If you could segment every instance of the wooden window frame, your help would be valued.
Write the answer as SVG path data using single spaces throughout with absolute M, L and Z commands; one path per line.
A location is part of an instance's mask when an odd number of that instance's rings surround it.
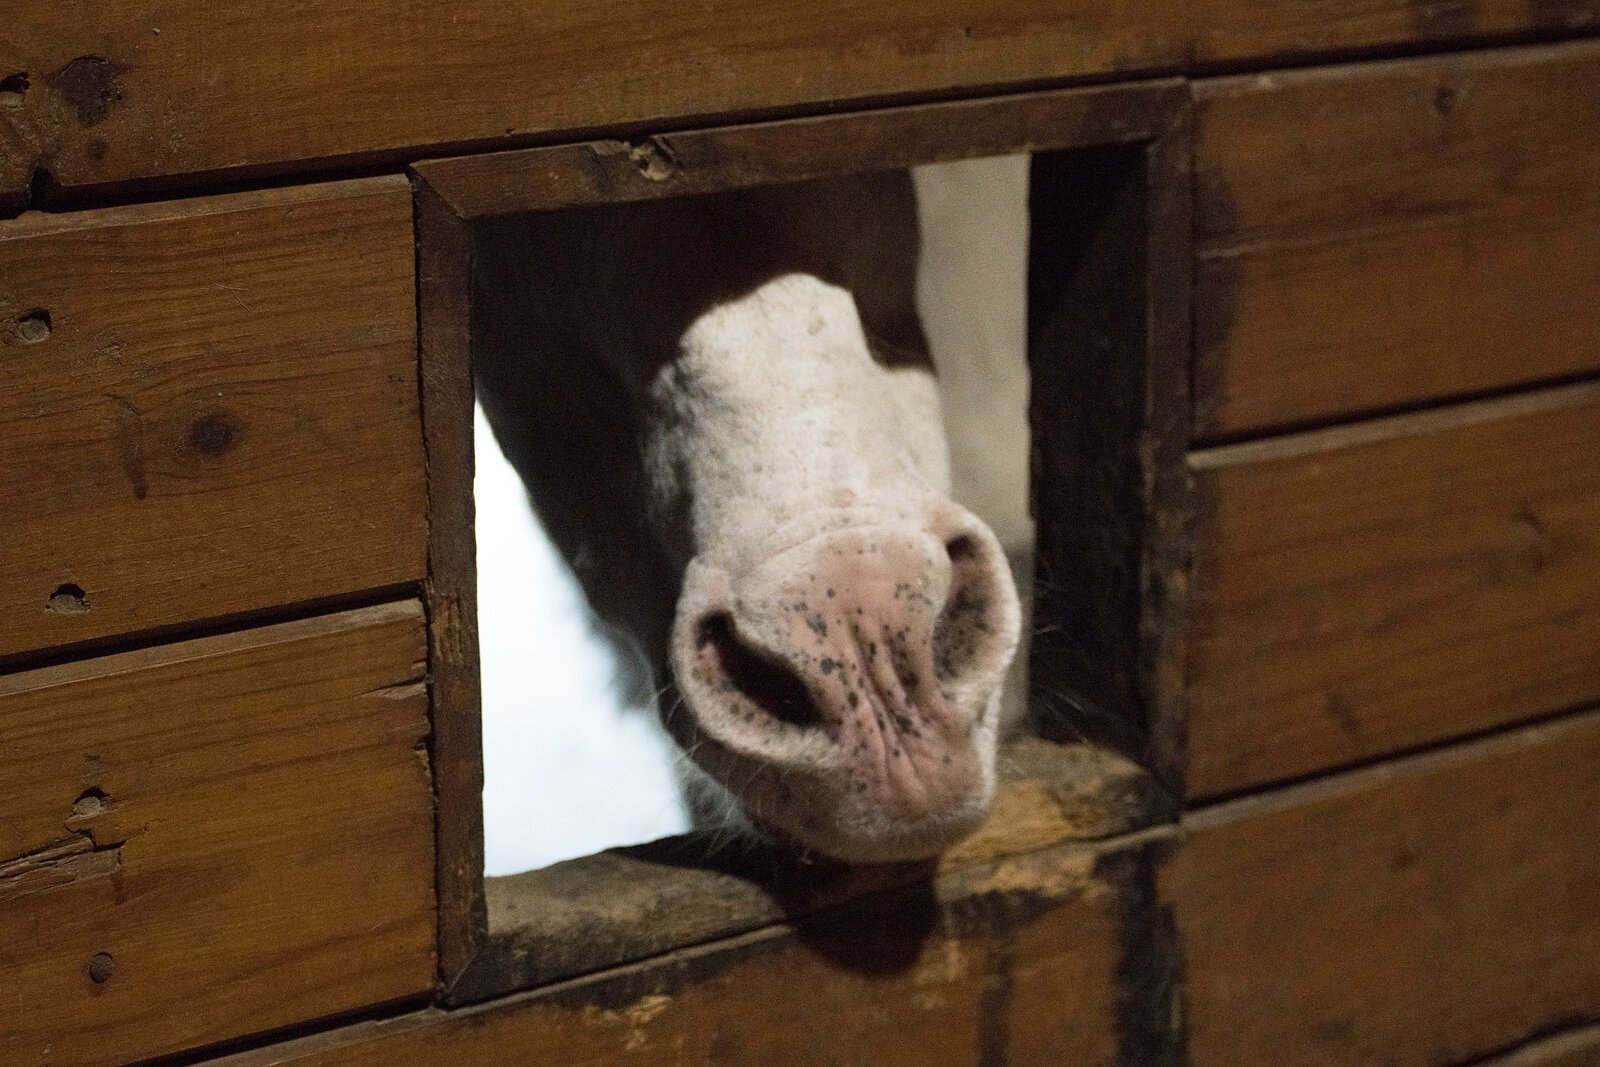
M 502 215 L 729 190 L 985 156 L 1032 153 L 1028 334 L 1032 378 L 1033 488 L 1041 573 L 1031 695 L 1067 692 L 1098 712 L 1009 748 L 1002 802 L 1028 805 L 1032 786 L 1073 791 L 1086 819 L 1045 841 L 1022 833 L 989 834 L 969 855 L 989 861 L 1063 839 L 1099 840 L 1176 820 L 1181 794 L 1181 678 L 1188 502 L 1181 458 L 1188 442 L 1191 210 L 1188 87 L 1173 78 L 1114 86 L 1080 87 L 423 161 L 412 166 L 416 226 L 422 404 L 428 468 L 428 613 L 436 802 L 439 995 L 449 1006 L 480 1001 L 747 930 L 928 877 L 929 865 L 818 871 L 764 851 L 713 866 L 671 842 L 605 854 L 516 877 L 536 883 L 508 888 L 515 915 L 536 914 L 530 923 L 492 923 L 483 867 L 481 714 L 476 620 L 472 437 L 471 308 L 474 227 Z M 563 915 L 573 898 L 612 903 L 619 920 L 596 932 L 594 913 Z M 645 898 L 664 909 L 646 924 L 624 919 Z

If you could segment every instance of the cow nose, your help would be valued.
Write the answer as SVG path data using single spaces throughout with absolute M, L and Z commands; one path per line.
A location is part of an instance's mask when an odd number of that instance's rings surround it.
M 973 805 L 991 787 L 995 696 L 1018 639 L 1019 611 L 1009 568 L 993 535 L 969 513 L 945 501 L 920 523 L 854 525 L 826 532 L 733 574 L 704 565 L 691 566 L 674 634 L 673 651 L 678 680 L 698 732 L 749 773 L 762 764 L 782 769 L 799 806 L 855 808 L 836 813 L 844 823 L 915 825 Z M 720 774 L 713 761 L 705 767 L 739 795 L 735 774 Z M 766 815 L 780 823 L 783 805 L 768 803 Z

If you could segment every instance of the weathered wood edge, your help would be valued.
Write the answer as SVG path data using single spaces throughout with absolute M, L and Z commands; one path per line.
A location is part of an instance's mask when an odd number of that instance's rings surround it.
M 704 129 L 424 161 L 410 168 L 463 218 L 474 219 L 517 212 L 708 193 L 958 159 L 1051 150 L 1093 144 L 1128 143 L 1148 139 L 1187 94 L 1182 79 L 1168 78 L 1104 86 L 1062 89 Z
M 1164 129 L 1146 148 L 1148 258 L 1146 420 L 1138 447 L 1143 465 L 1141 486 L 1147 506 L 1142 535 L 1140 669 L 1149 738 L 1146 760 L 1175 799 L 1185 796 L 1186 728 L 1185 683 L 1189 608 L 1193 569 L 1194 479 L 1184 463 L 1193 434 L 1192 349 L 1194 276 L 1193 112 L 1186 101 L 1173 107 Z
M 1136 969 L 1145 976 L 1149 962 L 1129 956 L 1149 947 L 1141 931 L 1164 923 L 1143 913 L 1169 911 L 1157 895 L 1155 871 L 1177 844 L 1178 831 L 1167 824 L 1102 841 L 1062 844 L 1026 855 L 946 871 L 854 900 L 846 914 L 904 918 L 901 901 L 915 913 L 932 905 L 958 926 L 986 930 L 1014 925 L 1050 902 L 1114 893 L 1119 978 Z M 675 950 L 641 961 L 470 1006 L 429 1008 L 409 1014 L 360 1023 L 246 1051 L 212 1061 L 219 1067 L 250 1067 L 320 1060 L 374 1041 L 400 1037 L 438 1027 L 472 1027 L 505 1014 L 547 1005 L 608 1008 L 636 1003 L 642 995 L 670 996 L 776 943 L 806 934 L 811 924 L 782 922 L 705 944 Z M 1144 1059 L 1148 1046 L 1131 1046 L 1118 1026 L 1119 1050 L 1113 1067 L 1181 1067 L 1174 1054 Z M 1160 995 L 1170 1001 L 1177 987 L 1164 979 Z M 1172 1012 L 1162 1014 L 1159 1025 L 1168 1030 Z M 1164 966 L 1150 972 L 1170 976 Z
M 1151 767 L 1174 798 L 1182 794 L 1184 626 L 1189 580 L 1190 479 L 1182 461 L 1188 445 L 1191 209 L 1189 124 L 1183 102 L 1175 102 L 1143 143 L 1082 155 L 1037 156 L 1033 172 L 1028 315 L 1032 392 L 1034 512 L 1039 535 L 1031 706 L 1040 732 L 1059 739 L 1082 735 L 1109 744 Z
M 1170 806 L 1151 774 L 1108 750 L 1023 737 L 1005 746 L 1001 758 L 1003 781 L 989 825 L 934 863 L 850 867 L 796 857 L 785 851 L 740 841 L 718 851 L 704 838 L 690 835 L 602 853 L 486 882 L 490 930 L 477 955 L 448 992 L 451 1006 L 477 1002 L 782 923 L 790 923 L 934 877 L 1071 842 L 1099 841 L 1149 828 L 1170 816 Z
M 439 905 L 439 961 L 441 988 L 448 989 L 472 961 L 487 932 L 483 887 L 483 845 L 481 703 L 477 628 L 473 433 L 474 419 L 470 345 L 471 240 L 466 223 L 422 181 L 414 189 L 417 260 L 419 383 L 426 464 L 428 523 L 428 574 L 426 582 L 435 800 L 437 897 Z

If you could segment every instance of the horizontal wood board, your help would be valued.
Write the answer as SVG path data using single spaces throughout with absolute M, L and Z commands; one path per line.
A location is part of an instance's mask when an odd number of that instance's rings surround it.
M 1143 952 L 1167 930 L 1163 913 L 1151 908 L 1152 866 L 1171 842 L 1170 829 L 1098 846 L 1061 846 L 968 869 L 828 915 L 813 925 L 782 925 L 537 992 L 452 1012 L 430 1011 L 286 1043 L 218 1062 L 220 1067 L 299 1065 L 457 1064 L 476 1061 L 579 1065 L 759 1064 L 782 1067 L 828 1063 L 920 1066 L 984 1064 L 1176 1065 L 1172 1033 L 1143 1030 L 1145 1019 L 1163 1028 L 1171 1015 L 1172 976 L 1153 968 L 1152 1000 L 1119 998 L 1118 977 L 1129 952 Z
M 428 730 L 423 617 L 419 603 L 409 601 L 27 672 L 0 679 L 0 960 L 0 1064 L 120 1064 L 417 995 L 434 979 L 432 800 L 425 745 Z
M 1195 798 L 1228 794 L 1600 701 L 1600 384 L 1589 383 L 1191 454 L 1198 513 L 1188 684 L 1188 786 Z
M 915 8 L 834 0 L 798 6 L 778 0 L 724 0 L 667 6 L 632 0 L 602 5 L 566 0 L 531 7 L 515 0 L 483 0 L 465 11 L 446 5 L 403 5 L 364 0 L 331 9 L 305 0 L 227 11 L 200 0 L 141 0 L 113 5 L 71 0 L 11 10 L 0 53 L 0 76 L 26 72 L 29 88 L 0 111 L 0 192 L 19 196 L 47 170 L 50 184 L 72 189 L 160 176 L 235 170 L 286 169 L 298 163 L 352 158 L 402 160 L 437 155 L 447 146 L 482 148 L 539 135 L 777 109 L 1049 79 L 1136 71 L 1177 64 L 1184 48 L 1171 2 L 1067 0 L 932 0 Z
M 1463 41 L 1541 34 L 1583 32 L 1600 25 L 1600 4 L 1593 0 L 1376 0 L 1324 0 L 1288 2 L 1281 0 L 1192 0 L 1187 9 L 1191 30 L 1192 58 L 1197 65 L 1248 63 L 1262 67 L 1278 65 L 1311 54 L 1402 47 L 1433 51 Z
M 1173 806 L 1148 773 L 1109 750 L 1021 738 L 1001 749 L 1001 780 L 992 814 L 983 828 L 932 863 L 845 866 L 801 858 L 775 846 L 709 850 L 705 839 L 691 835 L 608 852 L 486 882 L 489 940 L 466 975 L 451 988 L 452 1003 L 484 999 L 774 925 L 808 921 L 823 911 L 965 868 L 991 865 L 998 859 L 1074 841 L 1101 840 L 1147 828 L 1170 817 Z
M 422 580 L 425 548 L 424 477 L 418 402 L 412 211 L 408 183 L 388 178 L 0 221 L 0 498 L 0 657 Z
M 482 0 L 465 13 L 447 5 L 343 4 L 337 9 L 297 0 L 270 9 L 223 10 L 199 0 L 137 0 L 113 5 L 69 0 L 17 7 L 0 46 L 0 126 L 0 203 L 25 203 L 29 195 L 217 175 L 282 173 L 351 162 L 396 162 L 613 128 L 686 125 L 718 116 L 830 109 L 842 102 L 976 93 L 987 88 L 1072 79 L 1109 79 L 1222 64 L 1264 66 L 1357 50 L 1448 47 L 1466 42 L 1592 32 L 1600 22 L 1600 0 L 1343 0 L 1318 4 L 1236 0 L 1130 2 L 933 0 L 916 6 L 831 0 L 799 6 L 772 0 L 716 0 L 666 7 L 637 0 L 601 5 L 565 0 L 530 8 L 513 0 Z
M 857 113 L 750 123 L 659 135 L 635 141 L 604 139 L 574 144 L 428 160 L 411 168 L 454 213 L 466 219 L 490 218 L 508 213 L 665 198 L 903 168 L 925 163 L 1045 151 L 1068 147 L 1139 142 L 1160 134 L 1184 104 L 1187 93 L 1181 80 L 1165 77 L 1124 85 L 1019 93 L 976 100 L 882 108 Z
M 1278 1067 L 1283 1064 L 1418 1067 L 1467 1063 L 1571 1023 L 1600 1017 L 1600 713 L 1592 713 L 1201 811 L 1185 818 L 1186 844 L 1161 875 L 1163 893 L 1175 908 L 1187 965 L 1187 1013 L 1192 1067 Z M 1587 1064 L 1594 1054 L 1580 1043 L 1510 1063 Z
M 1576 43 L 1221 79 L 1196 84 L 1197 290 L 1196 437 L 1203 441 L 1235 438 L 1600 371 L 1600 320 L 1593 312 L 1600 275 L 1600 42 Z

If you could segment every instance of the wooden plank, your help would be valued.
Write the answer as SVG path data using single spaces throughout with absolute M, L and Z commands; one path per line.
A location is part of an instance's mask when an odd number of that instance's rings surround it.
M 1154 771 L 1175 794 L 1181 793 L 1181 678 L 1187 597 L 1189 481 L 1182 459 L 1187 445 L 1190 275 L 1189 145 L 1186 115 L 1178 111 L 1143 144 L 1037 155 L 1033 162 L 1030 193 L 1029 337 L 1032 513 L 1037 526 L 1033 641 L 1029 665 L 1030 710 L 1035 730 L 1058 739 L 1089 738 L 1117 746 Z
M 361 0 L 331 10 L 310 0 L 288 0 L 265 15 L 254 9 L 222 13 L 201 0 L 134 0 L 111 7 L 88 0 L 70 0 L 10 10 L 0 54 L 0 77 L 26 72 L 28 89 L 0 111 L 0 194 L 49 184 L 72 189 L 144 178 L 238 169 L 257 172 L 302 161 L 408 159 L 441 154 L 440 148 L 512 146 L 533 136 L 620 125 L 675 123 L 711 116 L 1146 69 L 1176 64 L 1184 50 L 1176 4 L 1075 0 L 931 0 L 909 15 L 897 4 L 828 0 L 799 7 L 781 0 L 720 0 L 668 6 L 637 0 L 598 5 L 580 0 L 553 0 L 533 8 L 516 0 L 482 0 L 467 15 L 448 5 L 407 5 Z
M 1197 436 L 1204 440 L 1235 437 L 1600 370 L 1600 321 L 1587 312 L 1600 281 L 1600 41 L 1211 81 L 1197 87 Z
M 389 178 L 54 216 L 29 216 L 0 224 L 0 365 L 8 385 L 0 395 L 0 527 L 7 550 L 0 557 L 0 656 L 417 581 L 424 575 L 423 467 L 418 416 L 411 200 L 405 180 Z
M 416 208 L 419 345 L 427 471 L 427 601 L 432 680 L 435 784 L 437 792 L 437 879 L 441 984 L 448 990 L 472 961 L 485 937 L 482 720 L 477 614 L 471 313 L 472 245 L 468 225 L 425 184 L 419 183 L 415 197 Z
M 1064 846 L 963 871 L 836 913 L 812 926 L 778 926 L 538 992 L 453 1012 L 432 1011 L 358 1026 L 217 1061 L 218 1067 L 426 1065 L 494 1062 L 579 1065 L 802 1064 L 942 1065 L 1064 1063 L 1110 1067 L 1175 1067 L 1180 1062 L 1172 1030 L 1174 980 L 1166 914 L 1152 907 L 1153 869 L 1171 843 L 1170 829 L 1099 846 Z M 1151 987 L 1119 1000 L 1120 979 L 1130 955 L 1150 956 Z
M 1421 1066 L 1464 1063 L 1572 1021 L 1600 1016 L 1600 778 L 1600 713 L 1592 713 L 1210 809 L 1186 818 L 1187 844 L 1162 874 L 1162 891 L 1175 907 L 1188 966 L 1189 1049 L 1194 1067 L 1277 1067 L 1284 1064 Z
M 417 994 L 430 988 L 434 976 L 431 811 L 422 612 L 409 601 L 0 677 L 0 975 L 0 1063 L 124 1063 Z
M 1593 0 L 1541 0 L 1531 4 L 1521 0 L 1319 0 L 1313 3 L 1284 3 L 1273 0 L 1197 0 L 1190 7 L 1194 59 L 1203 64 L 1246 61 L 1262 67 L 1310 55 L 1366 49 L 1405 47 L 1433 49 L 1465 41 L 1581 31 L 1600 24 L 1600 5 Z
M 1199 504 L 1193 626 L 1188 674 L 1190 790 L 1201 797 L 1233 792 L 1600 700 L 1600 498 L 1600 384 L 1590 383 L 1191 454 Z
M 1187 99 L 1179 79 L 1157 79 L 1125 85 L 1021 93 L 978 100 L 884 108 L 860 113 L 745 124 L 660 135 L 632 142 L 614 139 L 418 162 L 412 169 L 459 217 L 473 219 L 526 211 L 655 199 L 895 169 L 933 162 L 1043 151 L 1065 147 L 1143 142 L 1162 133 Z
M 804 921 L 825 910 L 927 879 L 928 865 L 837 866 L 797 857 L 789 849 L 752 845 L 732 851 L 696 834 L 607 852 L 516 875 L 486 879 L 489 937 L 470 969 L 450 990 L 452 1004 L 482 1000 L 760 929 L 778 923 Z M 1070 841 L 1102 840 L 1135 832 L 1172 817 L 1173 804 L 1147 772 L 1109 750 L 1025 738 L 1007 744 L 1000 753 L 1000 782 L 993 811 L 983 829 L 939 858 L 936 870 L 945 874 Z

